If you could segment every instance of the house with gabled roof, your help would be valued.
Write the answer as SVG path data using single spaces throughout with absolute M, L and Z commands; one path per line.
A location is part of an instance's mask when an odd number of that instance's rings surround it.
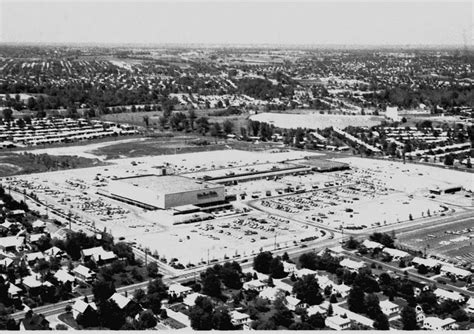
M 109 263 L 116 259 L 117 258 L 116 254 L 111 251 L 107 251 L 101 246 L 97 246 L 99 247 L 95 247 L 81 250 L 82 260 L 84 262 L 90 260 L 91 260 L 99 264 Z

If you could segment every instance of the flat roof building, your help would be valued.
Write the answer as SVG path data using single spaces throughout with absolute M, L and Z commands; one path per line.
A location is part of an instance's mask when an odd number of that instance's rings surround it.
M 202 181 L 195 180 L 185 177 L 172 175 L 168 176 L 145 175 L 135 177 L 123 178 L 111 181 L 109 187 L 110 196 L 116 199 L 135 205 L 149 209 L 166 209 L 186 205 L 199 205 L 225 201 L 225 195 L 224 186 Z

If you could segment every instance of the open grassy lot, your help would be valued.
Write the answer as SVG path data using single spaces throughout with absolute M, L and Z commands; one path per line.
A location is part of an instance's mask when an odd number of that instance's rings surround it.
M 156 138 L 144 140 L 145 141 L 116 144 L 101 147 L 91 152 L 93 154 L 100 156 L 104 156 L 108 159 L 114 159 L 126 157 L 130 158 L 135 157 L 151 156 L 160 155 L 197 152 L 221 150 L 226 148 L 224 144 L 197 145 L 192 142 L 199 139 L 195 137 L 181 137 L 179 138 Z
M 51 156 L 44 154 L 27 154 L 5 153 L 0 153 L 0 176 L 8 176 L 22 174 L 26 174 L 66 169 L 71 169 L 98 166 L 103 165 L 100 161 L 83 157 L 71 156 Z

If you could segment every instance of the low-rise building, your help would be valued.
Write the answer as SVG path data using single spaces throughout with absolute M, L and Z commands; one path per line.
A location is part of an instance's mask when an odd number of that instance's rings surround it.
M 187 306 L 190 307 L 194 306 L 197 298 L 200 297 L 205 297 L 205 296 L 199 293 L 192 293 L 188 295 L 183 299 L 183 303 Z
M 185 286 L 181 285 L 183 284 L 176 283 L 169 286 L 168 291 L 169 295 L 174 295 L 177 297 L 184 297 L 189 294 L 193 292 L 192 288 Z
M 344 268 L 350 270 L 348 271 L 357 272 L 366 266 L 365 262 L 360 261 L 362 262 L 352 260 L 347 258 L 344 258 L 339 264 Z
M 249 315 L 235 310 L 229 312 L 231 318 L 231 322 L 233 326 L 240 328 L 240 327 L 244 330 L 248 330 L 250 329 L 250 325 L 252 321 Z
M 418 268 L 419 265 L 423 265 L 427 268 L 431 270 L 435 269 L 436 267 L 440 266 L 440 262 L 434 259 L 426 259 L 419 257 L 414 257 L 411 262 L 414 267 L 417 268 Z
M 332 329 L 337 330 L 346 330 L 350 329 L 351 325 L 351 320 L 347 318 L 344 318 L 338 315 L 335 316 L 327 317 L 325 321 L 326 326 Z
M 382 312 L 388 317 L 393 317 L 399 315 L 399 311 L 400 311 L 399 305 L 396 304 L 388 300 L 384 300 L 379 303 Z
M 54 275 L 55 278 L 60 282 L 64 284 L 68 282 L 72 284 L 73 283 L 75 282 L 75 277 L 70 274 L 65 270 L 63 269 L 59 269 Z
M 303 276 L 310 275 L 316 275 L 317 273 L 316 271 L 305 268 L 303 268 L 298 270 L 294 273 L 297 278 L 302 278 Z
M 92 281 L 95 277 L 96 276 L 95 272 L 94 272 L 88 268 L 82 265 L 78 265 L 77 267 L 73 269 L 72 274 L 73 272 L 73 275 L 82 280 L 88 282 Z
M 95 303 L 93 302 L 88 303 L 81 299 L 78 299 L 72 306 L 72 313 L 75 319 L 79 315 L 87 315 L 87 313 L 97 312 L 97 307 Z
M 453 266 L 447 265 L 443 265 L 440 270 L 441 273 L 449 277 L 454 277 L 461 280 L 465 280 L 469 278 L 472 274 L 470 271 Z
M 266 286 L 266 284 L 257 279 L 258 280 L 252 280 L 243 284 L 243 289 L 246 290 L 251 290 L 262 291 Z
M 5 252 L 17 252 L 22 250 L 24 245 L 25 238 L 20 236 L 19 237 L 15 236 L 9 236 L 1 238 L 0 239 L 0 250 L 4 251 Z
M 464 301 L 464 297 L 460 294 L 456 292 L 449 291 L 438 288 L 434 291 L 434 293 L 438 299 L 444 301 L 444 300 L 448 300 L 461 303 Z
M 411 257 L 412 256 L 408 253 L 407 252 L 392 248 L 385 247 L 382 252 L 392 257 L 394 261 L 407 260 L 409 260 Z
M 443 330 L 449 330 L 456 329 L 456 322 L 455 320 L 451 318 L 441 319 L 437 317 L 426 317 L 423 322 L 423 329 L 430 330 L 434 330 L 438 331 Z
M 104 248 L 100 246 L 96 247 L 81 250 L 82 258 L 83 262 L 90 260 L 91 260 L 99 264 L 109 263 L 110 262 L 116 259 L 118 257 L 112 251 L 108 251 L 104 250 Z

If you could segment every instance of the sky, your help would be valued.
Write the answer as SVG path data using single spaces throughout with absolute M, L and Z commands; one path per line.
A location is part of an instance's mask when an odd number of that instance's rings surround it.
M 433 1 L 322 1 L 280 2 L 268 0 L 252 1 L 159 1 L 71 0 L 67 1 L 11 0 L 0 0 L 0 43 L 67 43 L 148 44 L 210 44 L 353 45 L 463 45 L 465 41 L 472 46 L 473 26 L 473 2 Z

